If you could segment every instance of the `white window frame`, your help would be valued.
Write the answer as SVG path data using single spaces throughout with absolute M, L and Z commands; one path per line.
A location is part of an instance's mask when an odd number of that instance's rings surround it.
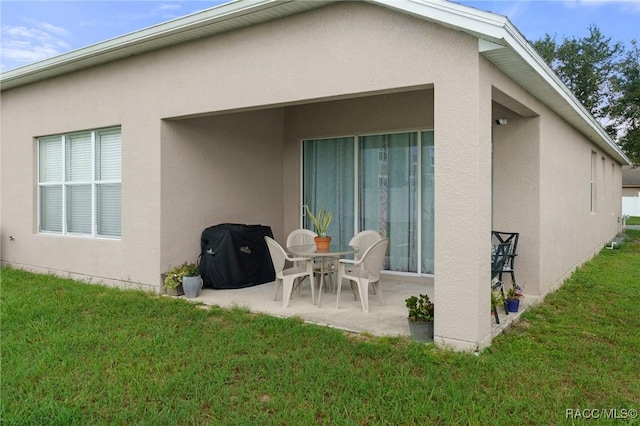
M 121 173 L 119 179 L 96 180 L 97 161 L 96 156 L 96 149 L 97 137 L 99 133 L 117 130 L 120 132 L 120 155 L 122 151 L 122 135 L 121 126 L 104 128 L 72 132 L 61 134 L 41 136 L 36 139 L 37 155 L 37 164 L 36 168 L 37 180 L 37 224 L 39 233 L 44 234 L 120 240 L 122 232 L 118 235 L 103 235 L 98 233 L 98 215 L 97 198 L 98 186 L 110 184 L 122 184 Z M 90 152 L 91 158 L 91 175 L 90 180 L 79 182 L 67 180 L 67 163 L 66 159 L 67 151 L 67 137 L 90 132 L 91 142 Z M 81 185 L 91 185 L 91 233 L 70 232 L 67 228 L 68 224 L 67 205 L 68 199 L 67 188 Z M 40 167 L 40 161 L 41 139 L 50 138 L 60 137 L 61 151 L 61 180 L 41 182 Z M 61 187 L 62 205 L 62 232 L 42 229 L 42 187 Z M 122 217 L 120 213 L 120 222 Z
M 598 153 L 592 150 L 591 152 L 590 161 L 590 213 L 596 213 L 597 209 L 597 179 L 596 175 L 597 171 L 597 159 Z

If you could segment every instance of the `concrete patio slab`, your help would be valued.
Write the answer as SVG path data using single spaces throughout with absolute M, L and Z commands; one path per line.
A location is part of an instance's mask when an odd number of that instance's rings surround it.
M 246 288 L 226 290 L 203 289 L 198 298 L 188 300 L 211 306 L 212 305 L 228 308 L 236 306 L 245 308 L 252 312 L 282 317 L 298 316 L 306 322 L 336 328 L 355 333 L 366 333 L 376 336 L 409 336 L 405 299 L 413 295 L 426 294 L 433 299 L 433 278 L 407 279 L 403 277 L 385 276 L 382 282 L 384 305 L 381 305 L 377 295 L 371 294 L 369 303 L 370 313 L 363 313 L 359 300 L 355 300 L 347 284 L 343 285 L 340 300 L 340 308 L 336 309 L 336 293 L 323 291 L 320 307 L 311 303 L 311 293 L 307 280 L 303 283 L 301 297 L 295 291 L 287 309 L 281 306 L 282 294 L 280 289 L 276 302 L 273 299 L 274 283 L 272 282 Z M 500 333 L 528 307 L 535 298 L 527 297 L 521 302 L 520 313 L 505 315 L 504 310 L 499 310 L 500 324 L 492 320 L 492 333 L 494 337 Z M 488 306 L 487 314 L 489 317 L 490 311 Z
M 353 332 L 366 333 L 378 336 L 386 336 L 409 335 L 405 299 L 412 295 L 427 294 L 433 299 L 433 280 L 428 278 L 410 281 L 386 277 L 382 283 L 384 305 L 381 305 L 377 295 L 371 293 L 369 304 L 370 313 L 364 313 L 361 308 L 360 301 L 355 299 L 347 284 L 343 285 L 340 298 L 340 309 L 336 308 L 337 295 L 329 291 L 324 291 L 321 297 L 321 307 L 312 304 L 308 281 L 303 281 L 301 297 L 295 291 L 287 308 L 282 308 L 282 289 L 278 294 L 276 302 L 273 300 L 274 282 L 240 289 L 226 290 L 203 289 L 199 297 L 193 300 L 209 305 L 228 307 L 236 306 L 245 307 L 252 312 L 257 312 L 282 317 L 298 316 L 307 322 L 342 329 Z

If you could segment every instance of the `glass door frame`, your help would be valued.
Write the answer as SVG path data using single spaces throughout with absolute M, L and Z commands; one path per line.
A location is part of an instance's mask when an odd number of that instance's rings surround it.
M 336 139 L 352 139 L 354 152 L 353 158 L 354 186 L 353 190 L 354 204 L 354 221 L 353 225 L 355 233 L 362 231 L 359 229 L 360 213 L 361 207 L 359 202 L 361 173 L 359 167 L 361 138 L 368 136 L 381 136 L 408 133 L 416 133 L 417 155 L 418 160 L 417 164 L 416 201 L 416 219 L 417 245 L 416 249 L 417 263 L 417 272 L 408 272 L 385 270 L 385 273 L 393 275 L 413 277 L 434 277 L 434 273 L 422 273 L 423 266 L 422 257 L 423 250 L 422 243 L 422 210 L 422 133 L 425 132 L 434 132 L 434 128 L 415 128 L 410 129 L 384 132 L 364 132 L 355 134 L 343 135 L 339 135 L 328 137 L 305 138 L 299 140 L 299 192 L 298 196 L 300 201 L 299 206 L 298 225 L 301 229 L 304 225 L 306 214 L 304 206 L 304 142 L 313 140 L 316 141 Z

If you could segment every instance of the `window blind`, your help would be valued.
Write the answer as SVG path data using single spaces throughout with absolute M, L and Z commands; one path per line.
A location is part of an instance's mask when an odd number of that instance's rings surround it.
M 46 136 L 38 139 L 39 226 L 41 231 L 96 236 L 119 237 L 121 232 L 121 128 L 113 128 L 71 133 L 66 135 Z
M 96 180 L 100 181 L 117 180 L 121 180 L 121 134 L 119 129 L 111 129 L 98 132 L 96 144 Z
M 61 137 L 59 136 L 40 138 L 39 155 L 39 182 L 43 183 L 50 182 L 62 182 L 62 170 L 63 162 Z
M 107 236 L 121 236 L 121 184 L 101 184 L 97 186 L 97 231 L 98 235 Z

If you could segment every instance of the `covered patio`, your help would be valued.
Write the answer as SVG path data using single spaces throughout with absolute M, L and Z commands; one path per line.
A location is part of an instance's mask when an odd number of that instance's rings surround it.
M 321 307 L 312 304 L 308 284 L 303 284 L 301 298 L 295 292 L 287 309 L 281 307 L 281 292 L 275 302 L 273 299 L 273 282 L 245 288 L 225 290 L 203 289 L 197 298 L 188 300 L 210 306 L 214 305 L 226 308 L 237 307 L 245 308 L 252 312 L 281 317 L 300 317 L 304 322 L 341 329 L 348 332 L 369 334 L 375 336 L 409 336 L 405 299 L 413 295 L 426 294 L 433 299 L 434 290 L 433 279 L 428 278 L 418 282 L 391 275 L 384 275 L 382 284 L 384 303 L 382 307 L 377 296 L 370 294 L 370 313 L 364 313 L 360 306 L 360 302 L 355 299 L 344 282 L 340 303 L 340 309 L 336 309 L 336 295 L 330 292 L 323 293 Z M 492 338 L 498 335 L 528 308 L 537 302 L 540 298 L 527 294 L 521 301 L 519 312 L 505 315 L 504 310 L 499 309 L 500 325 L 492 319 Z M 487 317 L 493 316 L 487 305 Z

